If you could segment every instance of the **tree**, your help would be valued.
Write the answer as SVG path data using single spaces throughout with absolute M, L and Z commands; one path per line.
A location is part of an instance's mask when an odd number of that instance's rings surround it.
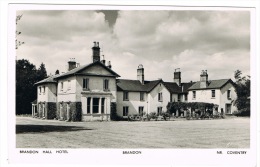
M 59 74 L 59 70 L 57 69 L 55 73 L 55 75 L 58 75 Z
M 236 98 L 235 104 L 237 107 L 239 114 L 237 115 L 246 116 L 250 116 L 250 76 L 242 76 L 242 72 L 240 70 L 236 70 L 234 74 L 235 79 L 236 79 L 235 89 L 237 96 L 237 100 Z
M 45 63 L 44 65 L 42 62 L 37 72 L 37 76 L 38 80 L 42 80 L 42 78 L 46 78 L 47 76 L 47 72 L 45 67 Z
M 19 49 L 17 48 L 26 42 L 19 41 L 17 38 L 17 36 L 21 34 L 21 32 L 16 30 L 16 41 L 15 39 L 16 45 L 16 49 Z M 22 15 L 17 15 L 16 18 L 16 26 L 18 22 L 22 17 Z
M 38 70 L 36 69 L 35 65 L 34 65 L 27 60 L 23 59 L 21 60 L 17 60 L 16 63 L 16 114 L 27 114 L 31 113 L 31 102 L 35 100 L 37 97 L 37 88 L 34 84 L 39 81 L 47 77 L 45 67 L 43 63 L 42 64 Z

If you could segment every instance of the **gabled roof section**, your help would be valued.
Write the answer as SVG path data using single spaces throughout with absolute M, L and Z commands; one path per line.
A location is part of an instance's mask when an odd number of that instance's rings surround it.
M 120 77 L 118 74 L 111 69 L 109 68 L 99 61 L 96 61 L 96 62 L 82 66 L 78 67 L 67 72 L 56 77 L 57 79 L 60 78 L 69 77 L 67 76 L 75 75 L 79 74 L 80 76 L 80 72 L 90 67 L 95 65 L 99 65 L 101 66 L 111 73 L 112 75 L 109 76 Z M 86 75 L 93 75 L 95 74 L 90 74 L 86 73 Z
M 234 85 L 234 82 L 230 79 L 222 79 L 218 80 L 213 80 L 209 81 L 207 87 L 205 88 L 200 88 L 200 81 L 197 82 L 191 86 L 188 90 L 196 90 L 211 89 L 219 89 L 226 85 L 228 83 L 232 83 L 230 84 Z
M 194 82 L 183 83 L 182 82 L 180 86 L 176 85 L 178 84 L 174 82 L 165 82 L 163 83 L 168 90 L 172 93 L 188 93 L 188 88 L 192 86 L 194 83 Z
M 161 82 L 162 82 L 162 80 L 148 81 L 144 81 L 144 82 L 143 86 L 139 80 L 132 80 L 122 79 L 118 79 L 117 82 L 117 90 L 120 91 L 124 91 L 141 92 L 149 92 L 157 85 Z
M 174 82 L 164 82 L 165 87 L 172 93 L 181 93 L 182 90 L 181 87 L 180 87 Z
M 182 83 L 181 85 L 183 86 L 182 93 L 188 93 L 188 89 L 194 84 L 196 83 L 194 82 L 190 82 L 186 83 Z
M 57 81 L 55 81 L 55 78 L 59 75 L 53 75 L 55 76 L 51 76 L 36 83 L 33 85 L 37 85 L 49 83 L 57 83 Z
M 134 80 L 118 79 L 117 82 L 117 90 L 119 91 L 123 91 L 142 92 L 149 92 L 153 90 L 159 83 L 162 83 L 170 93 L 186 93 L 188 92 L 188 88 L 195 82 L 186 83 L 182 83 L 182 87 L 177 85 L 175 82 L 164 82 L 163 80 L 145 81 L 143 86 L 139 80 Z

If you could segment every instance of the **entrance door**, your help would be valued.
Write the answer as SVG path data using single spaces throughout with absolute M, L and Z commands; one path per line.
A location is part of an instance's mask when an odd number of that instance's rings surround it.
M 231 114 L 231 104 L 226 104 L 226 114 Z

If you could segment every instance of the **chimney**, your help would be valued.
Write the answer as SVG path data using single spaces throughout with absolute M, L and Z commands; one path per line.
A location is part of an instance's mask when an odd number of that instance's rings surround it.
M 100 51 L 99 42 L 95 42 L 94 40 L 94 46 L 92 47 L 93 53 L 92 57 L 93 59 L 93 63 L 97 61 L 100 61 Z
M 208 77 L 207 70 L 202 70 L 200 77 L 200 88 L 206 88 L 208 83 Z
M 112 68 L 111 63 L 109 60 L 108 63 L 107 67 L 111 69 Z
M 174 81 L 179 87 L 181 84 L 181 75 L 180 68 L 176 68 L 178 69 L 175 69 L 174 74 Z
M 105 61 L 106 62 L 103 54 L 102 57 L 101 63 L 105 65 Z
M 76 63 L 75 58 L 70 58 L 68 62 L 68 71 L 72 70 L 72 69 L 76 68 Z
M 139 80 L 143 86 L 144 82 L 144 69 L 142 64 L 141 63 L 138 67 L 137 72 L 137 80 Z

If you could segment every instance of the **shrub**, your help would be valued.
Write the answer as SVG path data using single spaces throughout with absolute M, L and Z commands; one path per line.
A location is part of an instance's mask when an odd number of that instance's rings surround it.
M 116 108 L 116 103 L 115 102 L 111 102 L 111 108 L 110 117 L 112 121 L 117 121 L 126 120 L 128 119 L 124 119 L 123 117 L 118 116 Z
M 239 111 L 235 111 L 233 114 L 233 115 L 238 116 L 250 116 L 250 109 L 246 108 L 243 109 Z

